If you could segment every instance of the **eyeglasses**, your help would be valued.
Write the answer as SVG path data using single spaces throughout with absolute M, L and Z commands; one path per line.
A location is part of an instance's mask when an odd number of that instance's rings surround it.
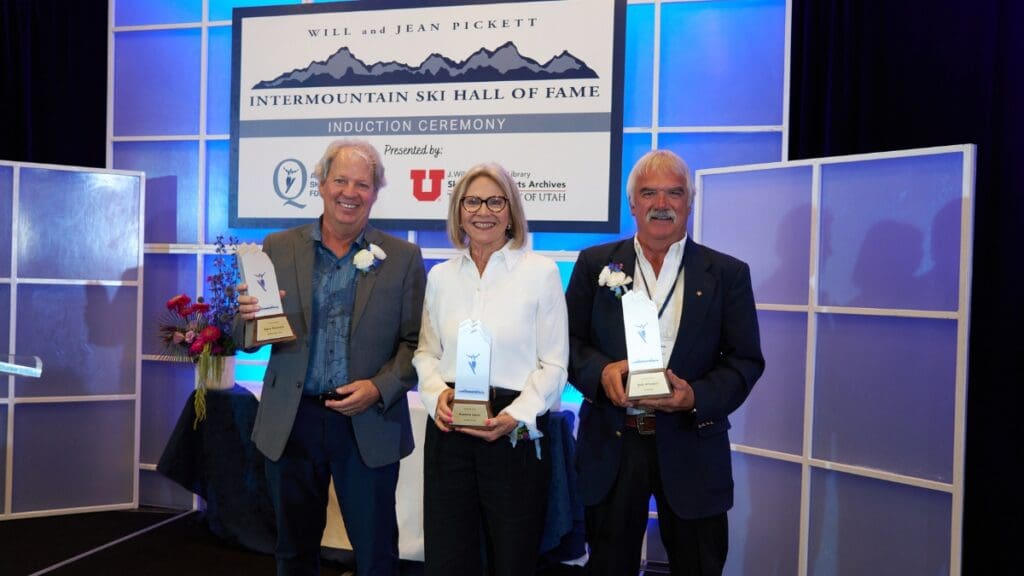
M 464 196 L 460 202 L 462 208 L 471 213 L 475 213 L 479 211 L 481 207 L 485 204 L 490 212 L 495 213 L 500 213 L 505 209 L 508 203 L 508 199 L 504 196 L 495 195 L 487 198 L 483 198 L 475 196 Z

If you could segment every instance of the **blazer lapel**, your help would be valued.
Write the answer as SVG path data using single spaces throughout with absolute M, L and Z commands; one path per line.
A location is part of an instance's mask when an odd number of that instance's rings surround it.
M 707 273 L 709 263 L 701 246 L 687 238 L 683 259 L 684 286 L 683 305 L 676 342 L 670 358 L 670 364 L 676 364 L 686 356 L 700 334 L 701 326 L 708 311 L 712 296 L 717 287 L 714 277 Z
M 354 334 L 356 332 L 359 322 L 368 303 L 374 286 L 380 273 L 380 266 L 385 265 L 382 263 L 368 272 L 364 273 L 360 271 L 356 270 L 356 291 L 353 312 L 352 322 L 350 333 Z M 366 226 L 364 233 L 364 242 L 367 247 L 371 243 L 376 243 L 379 247 L 382 243 L 381 234 L 372 227 Z
M 622 311 L 621 298 L 616 297 L 611 291 L 605 287 L 598 288 L 607 292 L 606 297 L 611 298 L 613 302 L 610 313 L 599 316 L 610 324 L 604 328 L 608 334 L 613 335 L 614 347 L 621 357 L 626 358 L 625 326 Z M 636 260 L 636 254 L 632 236 L 622 241 L 615 247 L 610 256 L 610 263 L 617 263 L 622 264 L 623 272 L 635 280 L 628 286 L 632 291 L 636 286 L 635 274 Z
M 612 262 L 621 263 L 623 267 L 623 271 L 628 276 L 635 278 L 636 253 L 632 237 L 621 242 L 612 253 Z M 630 290 L 637 285 L 634 278 L 634 282 L 630 286 Z
M 315 262 L 315 251 L 312 236 L 312 227 L 302 228 L 299 236 L 293 244 L 294 252 L 295 271 L 297 278 L 297 283 L 303 316 L 307 329 L 312 326 L 311 322 L 313 295 L 312 279 Z M 319 220 L 312 226 L 319 226 Z

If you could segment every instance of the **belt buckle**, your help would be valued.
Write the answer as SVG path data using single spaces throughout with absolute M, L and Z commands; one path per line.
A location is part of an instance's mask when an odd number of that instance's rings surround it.
M 637 431 L 640 435 L 653 435 L 655 432 L 655 427 L 653 423 L 653 414 L 643 413 L 635 414 L 636 427 Z M 650 417 L 652 421 L 648 430 L 647 418 Z

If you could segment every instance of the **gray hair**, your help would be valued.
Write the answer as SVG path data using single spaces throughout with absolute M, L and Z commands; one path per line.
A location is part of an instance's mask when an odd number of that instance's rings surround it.
M 314 173 L 321 185 L 326 180 L 333 161 L 337 154 L 343 149 L 351 150 L 370 165 L 374 177 L 373 187 L 376 192 L 387 184 L 384 173 L 384 168 L 379 154 L 375 147 L 366 140 L 349 138 L 335 140 L 330 143 L 314 169 Z
M 627 197 L 631 206 L 633 206 L 637 180 L 654 173 L 666 173 L 680 178 L 684 183 L 687 199 L 687 205 L 692 208 L 693 200 L 693 186 L 689 173 L 689 169 L 685 161 L 671 150 L 656 149 L 648 152 L 635 163 L 629 175 L 627 182 Z

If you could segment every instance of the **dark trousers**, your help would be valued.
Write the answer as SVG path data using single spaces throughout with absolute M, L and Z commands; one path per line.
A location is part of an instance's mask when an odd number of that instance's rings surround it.
M 542 460 L 537 459 L 534 440 L 520 440 L 514 448 L 506 437 L 490 443 L 458 432 L 443 432 L 428 418 L 424 457 L 424 516 L 425 576 L 479 576 L 484 573 L 485 559 L 488 574 L 500 576 L 534 575 L 539 554 L 547 504 L 548 485 L 551 477 L 551 457 L 548 437 L 541 438 Z
M 332 477 L 345 526 L 355 554 L 357 571 L 361 576 L 398 574 L 398 531 L 395 507 L 395 496 L 399 467 L 397 463 L 378 468 L 367 468 L 359 455 L 350 418 L 321 406 L 313 399 L 303 398 L 290 436 L 282 457 L 276 462 L 266 460 L 268 487 L 275 511 L 278 535 L 275 553 L 278 575 L 319 575 L 320 544 L 326 523 L 329 482 Z
M 723 570 L 728 550 L 728 527 L 726 513 L 699 519 L 683 519 L 676 515 L 667 502 L 661 481 L 654 435 L 643 436 L 628 428 L 623 437 L 623 450 L 617 478 L 609 493 L 601 503 L 586 508 L 585 514 L 587 537 L 591 549 L 586 572 L 592 576 L 635 576 L 639 572 L 643 538 L 648 522 L 649 501 L 652 494 L 655 498 L 662 542 L 669 558 L 671 574 L 675 576 L 705 576 L 720 575 Z

